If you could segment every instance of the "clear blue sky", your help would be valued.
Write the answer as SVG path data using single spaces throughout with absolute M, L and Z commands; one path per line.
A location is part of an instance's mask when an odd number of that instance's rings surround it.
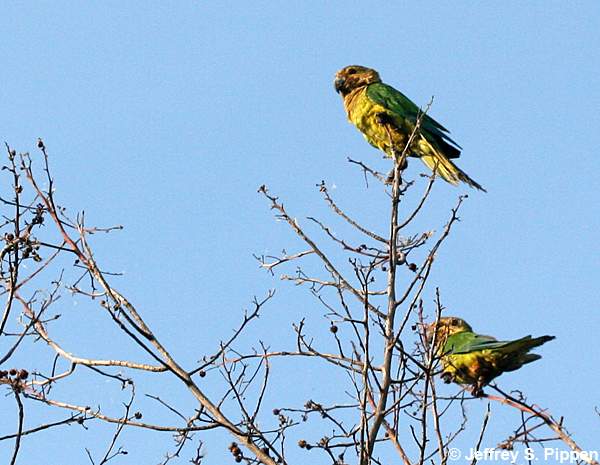
M 58 199 L 73 212 L 85 209 L 88 222 L 101 225 L 124 224 L 124 231 L 94 240 L 97 259 L 108 268 L 126 273 L 115 285 L 130 297 L 169 347 L 190 366 L 229 332 L 253 297 L 275 286 L 279 292 L 247 340 L 265 339 L 275 349 L 291 337 L 291 323 L 303 316 L 317 325 L 323 312 L 303 290 L 281 283 L 259 270 L 252 254 L 300 250 L 298 242 L 284 226 L 275 222 L 256 190 L 263 182 L 283 198 L 293 215 L 327 217 L 315 185 L 324 179 L 342 204 L 352 207 L 366 223 L 384 232 L 389 206 L 366 201 L 360 174 L 345 162 L 347 156 L 368 161 L 383 172 L 389 167 L 348 122 L 332 84 L 334 71 L 350 63 L 376 67 L 384 79 L 422 105 L 435 95 L 432 115 L 450 129 L 464 150 L 459 165 L 488 189 L 487 195 L 437 182 L 422 227 L 440 228 L 459 193 L 471 193 L 452 238 L 442 250 L 430 285 L 440 286 L 449 313 L 461 315 L 479 331 L 511 339 L 530 333 L 557 335 L 557 339 L 540 349 L 544 359 L 500 380 L 503 388 L 520 388 L 536 402 L 567 418 L 570 429 L 587 448 L 597 445 L 598 366 L 600 201 L 597 176 L 600 169 L 600 4 L 596 2 L 426 2 L 368 5 L 363 2 L 41 2 L 3 4 L 1 18 L 0 137 L 19 151 L 35 151 L 35 139 L 42 136 L 50 152 Z M 99 456 L 111 434 L 79 433 L 68 427 L 25 438 L 20 463 L 86 463 L 85 446 Z M 89 316 L 65 297 L 60 311 L 82 327 L 63 335 L 74 352 L 83 343 L 83 356 L 109 353 L 106 334 L 72 335 L 90 329 Z M 124 436 L 130 455 L 114 463 L 158 463 L 171 444 L 165 435 L 130 432 Z M 335 392 L 336 386 L 323 380 L 322 367 L 312 367 L 294 382 L 294 402 Z M 495 405 L 489 447 L 517 423 L 503 421 L 505 410 Z M 219 436 L 207 442 L 208 464 L 230 459 L 222 445 L 228 440 Z M 189 395 L 175 383 L 169 389 L 150 385 L 145 392 L 160 393 L 190 407 Z M 82 404 L 97 404 L 95 388 L 83 378 L 73 394 Z M 284 385 L 297 371 L 281 366 Z M 120 398 L 105 407 L 118 416 Z M 408 171 L 413 176 L 424 170 L 414 161 Z M 310 463 L 326 463 L 321 455 L 311 454 Z M 4 459 L 8 443 L 2 443 L 0 461 Z M 13 420 L 1 429 L 12 432 Z M 31 414 L 27 426 L 40 419 Z

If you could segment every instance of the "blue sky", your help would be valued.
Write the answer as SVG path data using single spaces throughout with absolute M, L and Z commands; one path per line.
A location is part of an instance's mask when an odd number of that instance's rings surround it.
M 314 185 L 324 179 L 338 200 L 374 228 L 384 232 L 389 210 L 382 197 L 365 191 L 360 173 L 346 162 L 346 156 L 360 159 L 385 172 L 390 166 L 348 123 L 332 83 L 335 70 L 352 63 L 378 68 L 382 78 L 422 105 L 435 96 L 431 115 L 447 126 L 464 150 L 458 165 L 489 190 L 484 194 L 439 183 L 418 226 L 439 230 L 460 193 L 470 193 L 455 231 L 440 254 L 429 289 L 439 285 L 447 312 L 465 317 L 478 331 L 512 339 L 527 334 L 554 334 L 558 338 L 540 349 L 544 359 L 500 380 L 503 388 L 520 388 L 536 402 L 567 418 L 570 429 L 588 448 L 597 443 L 597 406 L 600 255 L 597 244 L 600 222 L 598 195 L 600 100 L 600 5 L 596 2 L 400 2 L 396 4 L 353 2 L 49 2 L 3 4 L 0 55 L 4 70 L 0 92 L 0 137 L 19 151 L 35 151 L 36 137 L 42 137 L 48 147 L 60 202 L 72 212 L 85 209 L 88 222 L 100 225 L 124 224 L 123 232 L 95 238 L 96 256 L 106 268 L 126 273 L 115 284 L 134 301 L 170 348 L 190 365 L 227 335 L 254 297 L 276 286 L 278 293 L 246 341 L 267 340 L 273 348 L 292 337 L 291 323 L 304 316 L 318 326 L 323 311 L 303 290 L 280 282 L 260 271 L 252 254 L 300 250 L 301 245 L 281 223 L 277 223 L 256 189 L 266 183 L 298 218 L 329 215 Z M 60 437 L 68 441 L 73 427 L 24 439 L 21 463 L 32 463 L 43 457 L 56 465 L 75 452 L 76 463 L 86 463 L 84 446 L 100 452 L 109 437 L 75 433 L 69 450 L 51 445 Z M 304 374 L 291 391 L 299 403 L 318 393 L 335 394 L 334 384 L 314 381 L 324 376 L 321 366 L 302 363 L 297 367 L 280 366 L 279 390 L 301 369 Z M 80 331 L 64 332 L 89 353 L 108 353 L 106 334 L 81 335 L 93 325 L 72 300 L 64 299 L 62 311 L 81 324 Z M 125 436 L 130 454 L 120 463 L 157 463 L 171 443 L 163 436 L 148 444 L 148 437 L 132 432 Z M 509 434 L 516 421 L 505 421 L 506 410 L 494 405 L 493 432 Z M 84 403 L 96 404 L 93 386 L 83 379 L 73 387 Z M 191 400 L 175 383 L 171 387 L 151 386 L 184 405 Z M 214 445 L 207 441 L 210 464 L 226 457 L 218 436 Z M 414 177 L 424 169 L 413 161 L 408 174 Z M 127 350 L 116 342 L 109 349 Z

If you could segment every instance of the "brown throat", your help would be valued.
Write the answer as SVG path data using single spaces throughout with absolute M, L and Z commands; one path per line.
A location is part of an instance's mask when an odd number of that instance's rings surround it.
M 356 98 L 357 98 L 359 93 L 365 86 L 361 86 L 353 89 L 343 94 L 344 104 L 347 113 L 349 117 L 354 106 L 354 102 Z

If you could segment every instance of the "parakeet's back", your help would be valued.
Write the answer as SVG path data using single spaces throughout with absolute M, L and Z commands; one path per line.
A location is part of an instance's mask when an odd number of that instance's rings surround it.
M 426 141 L 436 150 L 445 157 L 449 159 L 454 159 L 460 157 L 460 146 L 448 136 L 448 130 L 428 115 L 421 115 L 420 109 L 407 97 L 399 91 L 388 85 L 381 83 L 376 83 L 368 85 L 366 91 L 367 98 L 377 106 L 384 108 L 393 122 L 394 127 L 400 128 L 402 132 L 408 134 L 412 133 L 419 118 L 421 118 L 420 131 Z M 413 150 L 416 150 L 415 156 L 419 157 L 427 154 L 431 150 L 422 144 L 417 143 Z

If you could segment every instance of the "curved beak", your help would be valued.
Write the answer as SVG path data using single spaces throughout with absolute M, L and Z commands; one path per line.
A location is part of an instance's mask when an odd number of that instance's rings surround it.
M 343 78 L 336 78 L 334 82 L 334 87 L 337 93 L 341 93 L 344 88 L 345 83 L 345 79 Z

